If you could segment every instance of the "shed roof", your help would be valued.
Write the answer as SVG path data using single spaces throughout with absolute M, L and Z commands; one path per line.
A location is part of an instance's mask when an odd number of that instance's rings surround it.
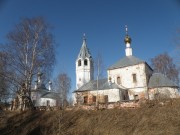
M 136 56 L 127 56 L 121 59 L 117 62 L 108 68 L 109 70 L 119 68 L 130 66 L 135 65 L 142 63 L 144 63 L 144 61 L 140 59 L 135 57 Z
M 174 83 L 168 78 L 167 77 L 160 73 L 154 73 L 150 78 L 148 86 L 149 88 L 164 87 L 177 87 L 179 86 Z

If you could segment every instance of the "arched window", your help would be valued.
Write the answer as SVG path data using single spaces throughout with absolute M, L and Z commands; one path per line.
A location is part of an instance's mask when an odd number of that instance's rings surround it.
M 87 66 L 88 64 L 88 62 L 86 58 L 84 61 L 84 65 Z
M 121 83 L 121 78 L 119 77 L 117 77 L 117 84 L 120 85 Z
M 81 60 L 78 60 L 78 66 L 81 66 Z

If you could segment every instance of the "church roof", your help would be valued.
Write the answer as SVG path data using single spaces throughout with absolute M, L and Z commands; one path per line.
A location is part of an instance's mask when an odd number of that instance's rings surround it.
M 47 89 L 32 89 L 31 92 L 34 92 L 45 93 L 49 90 Z
M 46 92 L 50 90 L 46 88 L 45 84 L 41 83 L 39 84 L 37 84 L 37 88 L 32 88 L 31 91 L 34 92 L 38 91 L 39 92 L 43 92 L 41 93 Z
M 144 63 L 144 61 L 140 59 L 135 57 L 136 56 L 127 56 L 121 59 L 117 62 L 108 68 L 109 69 L 113 69 L 125 67 L 135 65 L 142 63 Z
M 60 98 L 59 95 L 59 93 L 52 91 L 47 90 L 49 89 L 32 89 L 31 92 L 35 93 L 39 93 L 37 94 L 41 95 L 41 98 L 47 98 L 56 99 Z
M 59 93 L 52 92 L 48 92 L 44 94 L 40 97 L 42 98 L 46 98 L 55 99 L 59 99 L 60 98 L 58 94 Z
M 150 88 L 163 87 L 179 87 L 174 83 L 168 78 L 162 74 L 160 73 L 154 73 L 150 78 L 148 87 Z
M 108 80 L 106 79 L 102 79 L 98 80 L 98 90 L 113 89 L 120 89 L 118 85 L 117 84 L 108 82 Z M 77 90 L 75 92 L 81 91 L 85 91 L 92 90 L 90 91 L 94 90 L 97 90 L 97 80 L 92 80 L 82 86 Z
M 86 39 L 87 38 L 83 37 L 83 41 L 82 46 L 78 55 L 77 59 L 82 58 L 80 59 L 91 58 L 93 57 L 91 55 L 88 48 L 87 47 L 86 43 Z
M 47 89 L 45 85 L 46 84 L 41 83 L 37 85 L 37 89 L 42 89 L 47 90 Z

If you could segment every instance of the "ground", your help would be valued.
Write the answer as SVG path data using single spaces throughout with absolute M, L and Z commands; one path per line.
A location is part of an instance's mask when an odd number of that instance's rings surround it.
M 169 100 L 164 103 L 160 102 L 151 102 L 147 104 L 143 104 L 140 108 L 134 109 L 121 109 L 103 110 L 89 111 L 85 110 L 59 111 L 35 111 L 17 112 L 1 111 L 0 128 L 0 134 L 3 135 L 56 135 L 128 135 L 175 135 L 180 135 L 180 99 L 175 100 Z

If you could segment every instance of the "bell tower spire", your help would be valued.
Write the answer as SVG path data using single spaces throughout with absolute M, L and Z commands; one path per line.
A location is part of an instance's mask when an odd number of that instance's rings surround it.
M 76 87 L 77 89 L 81 87 L 83 85 L 91 80 L 93 80 L 93 74 L 94 76 L 93 69 L 93 60 L 91 55 L 87 46 L 85 34 L 83 34 L 83 40 L 82 45 L 80 51 L 76 60 Z
M 128 29 L 127 25 L 125 25 L 126 35 L 124 40 L 126 47 L 125 52 L 126 56 L 132 56 L 132 54 L 131 41 L 132 41 L 128 34 Z

